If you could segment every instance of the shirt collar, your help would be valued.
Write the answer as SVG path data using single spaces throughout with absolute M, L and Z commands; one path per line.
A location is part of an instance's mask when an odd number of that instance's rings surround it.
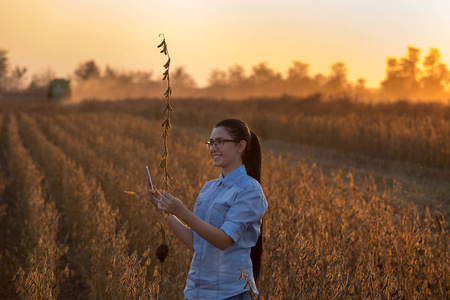
M 242 165 L 234 170 L 229 174 L 225 177 L 223 175 L 221 171 L 220 176 L 218 180 L 218 184 L 217 185 L 223 184 L 226 187 L 230 187 L 236 183 L 242 176 L 247 174 L 246 170 L 245 165 Z

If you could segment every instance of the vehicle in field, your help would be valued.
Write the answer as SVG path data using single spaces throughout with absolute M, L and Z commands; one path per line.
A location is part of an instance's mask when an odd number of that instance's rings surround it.
M 54 78 L 56 79 L 51 80 L 48 87 L 47 96 L 47 100 L 50 102 L 58 102 L 64 100 L 69 100 L 71 95 L 70 84 L 70 80 L 67 80 L 59 78 Z

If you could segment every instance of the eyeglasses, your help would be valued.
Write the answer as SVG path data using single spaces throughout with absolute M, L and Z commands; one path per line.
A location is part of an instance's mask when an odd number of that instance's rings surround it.
M 210 148 L 214 146 L 217 149 L 223 148 L 224 142 L 240 142 L 235 140 L 225 139 L 219 138 L 219 139 L 207 141 L 205 144 L 206 144 L 206 148 L 209 150 Z

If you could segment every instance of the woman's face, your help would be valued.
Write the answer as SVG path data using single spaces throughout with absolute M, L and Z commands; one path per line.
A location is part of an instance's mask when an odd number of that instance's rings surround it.
M 242 165 L 242 154 L 245 149 L 246 141 L 235 142 L 231 142 L 227 141 L 229 142 L 224 142 L 221 148 L 217 149 L 215 145 L 209 149 L 210 154 L 213 160 L 213 164 L 214 166 L 222 168 L 222 172 L 224 176 L 228 175 L 232 171 Z M 224 127 L 216 127 L 212 132 L 210 139 L 211 141 L 215 141 L 219 139 L 234 140 Z

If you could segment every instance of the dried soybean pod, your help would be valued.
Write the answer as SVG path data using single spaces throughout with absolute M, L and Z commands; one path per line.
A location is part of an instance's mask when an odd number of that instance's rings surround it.
M 160 262 L 164 262 L 164 261 L 168 255 L 169 249 L 167 244 L 163 243 L 157 248 L 156 253 L 156 255 Z

